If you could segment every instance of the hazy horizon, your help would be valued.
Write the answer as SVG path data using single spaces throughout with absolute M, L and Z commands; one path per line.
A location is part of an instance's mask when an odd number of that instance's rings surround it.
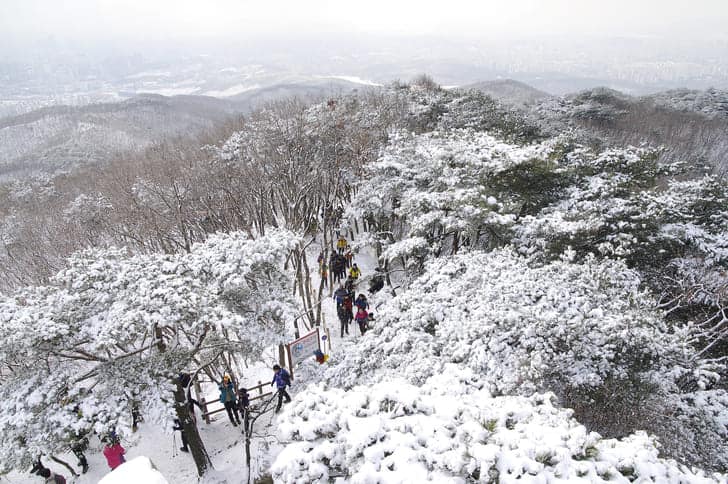
M 675 0 L 614 1 L 606 4 L 591 0 L 576 3 L 566 0 L 517 0 L 509 2 L 453 0 L 449 2 L 375 0 L 364 3 L 318 0 L 303 2 L 280 1 L 264 4 L 250 1 L 216 0 L 204 3 L 192 0 L 5 0 L 0 3 L 0 95 L 0 100 L 73 93 L 89 94 L 129 92 L 214 93 L 276 83 L 299 76 L 350 76 L 381 83 L 425 72 L 444 84 L 457 85 L 498 78 L 513 78 L 557 95 L 600 84 L 633 93 L 644 93 L 679 87 L 703 89 L 707 87 L 728 88 L 728 4 L 717 0 L 697 0 L 688 7 Z M 151 73 L 159 74 L 153 85 L 128 80 Z M 229 75 L 234 70 L 245 71 L 246 75 Z M 254 73 L 259 64 L 263 76 Z
M 4 40 L 20 39 L 25 40 L 41 39 L 50 35 L 66 39 L 97 41 L 125 39 L 147 40 L 151 42 L 210 37 L 239 38 L 252 35 L 301 34 L 418 35 L 440 35 L 474 38 L 497 35 L 511 36 L 567 34 L 574 35 L 644 36 L 680 37 L 697 39 L 726 38 L 725 26 L 728 22 L 728 3 L 717 0 L 696 0 L 687 9 L 685 2 L 674 0 L 616 0 L 606 3 L 590 0 L 575 2 L 568 0 L 514 0 L 509 2 L 453 0 L 446 3 L 429 0 L 391 2 L 383 0 L 372 0 L 362 3 L 321 0 L 298 2 L 281 0 L 264 4 L 247 0 L 214 0 L 205 4 L 194 0 L 67 0 L 60 2 L 49 0 L 4 0 L 0 6 L 0 38 Z

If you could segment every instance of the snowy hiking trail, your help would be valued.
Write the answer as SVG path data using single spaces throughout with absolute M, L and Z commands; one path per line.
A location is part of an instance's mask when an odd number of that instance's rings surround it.
M 333 293 L 338 287 L 338 283 L 334 283 L 333 287 L 324 288 L 322 298 L 322 332 L 328 329 L 331 340 L 331 357 L 345 351 L 347 347 L 354 345 L 361 336 L 358 326 L 354 320 L 349 326 L 349 334 L 341 338 L 339 318 L 338 318 L 336 304 L 333 298 Z M 352 263 L 356 263 L 362 272 L 358 285 L 355 289 L 355 295 L 365 294 L 371 304 L 373 299 L 368 292 L 368 278 L 374 271 L 378 264 L 373 249 L 367 246 L 354 255 Z M 317 289 L 321 277 L 313 277 L 313 282 Z M 370 309 L 375 315 L 375 325 L 376 323 L 376 310 L 373 304 Z M 313 267 L 318 267 L 315 255 L 312 260 Z M 328 353 L 328 347 L 324 353 Z
M 198 481 L 195 465 L 190 454 L 180 451 L 181 441 L 179 432 L 170 432 L 152 423 L 141 422 L 137 432 L 121 440 L 125 448 L 127 461 L 139 456 L 146 456 L 171 484 L 193 483 Z M 247 480 L 242 429 L 231 425 L 225 412 L 220 412 L 210 416 L 211 423 L 207 425 L 201 417 L 201 412 L 196 408 L 199 432 L 215 468 L 207 474 L 202 482 L 208 484 L 239 484 Z M 321 346 L 331 359 L 322 366 L 333 364 L 352 347 L 357 344 L 361 336 L 357 324 L 352 320 L 348 334 L 341 338 L 335 302 L 332 295 L 338 284 L 331 288 L 325 288 L 321 299 L 322 318 L 321 335 L 330 334 L 331 351 L 328 343 Z M 251 477 L 265 475 L 282 446 L 275 436 L 277 415 L 271 411 L 263 415 L 256 421 L 251 442 Z M 102 452 L 103 447 L 97 438 L 92 438 L 88 449 L 85 453 L 89 464 L 89 471 L 74 478 L 65 467 L 44 458 L 44 464 L 53 471 L 63 475 L 69 483 L 86 484 L 95 484 L 110 472 Z M 250 388 L 262 383 L 269 383 L 272 377 L 272 364 L 278 361 L 277 347 L 271 347 L 266 350 L 259 361 L 249 367 L 239 376 L 240 384 Z M 368 293 L 368 279 L 377 265 L 377 259 L 372 248 L 364 246 L 355 255 L 354 260 L 362 271 L 361 282 L 355 294 L 365 293 L 372 304 L 372 298 Z M 307 384 L 316 382 L 318 375 L 301 364 L 298 372 L 294 369 L 293 387 L 288 391 L 292 398 L 303 392 Z M 42 478 L 26 473 L 14 472 L 6 476 L 0 476 L 0 483 L 26 484 L 42 482 Z M 209 383 L 203 387 L 203 393 L 212 410 L 219 407 L 217 386 Z M 317 270 L 312 272 L 311 283 L 317 292 L 320 281 L 316 259 L 319 249 L 318 245 L 310 250 L 309 265 Z M 80 473 L 75 456 L 70 451 L 57 455 Z M 309 332 L 301 326 L 301 336 Z

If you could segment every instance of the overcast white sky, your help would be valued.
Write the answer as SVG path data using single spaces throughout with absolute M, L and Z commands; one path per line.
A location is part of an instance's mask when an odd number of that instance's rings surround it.
M 700 37 L 725 36 L 728 31 L 728 0 L 413 0 L 158 0 L 0 0 L 0 39 L 17 40 L 49 37 L 92 40 L 116 37 L 154 40 L 187 37 L 274 33 L 335 33 L 392 34 L 497 35 L 568 34 L 659 35 Z

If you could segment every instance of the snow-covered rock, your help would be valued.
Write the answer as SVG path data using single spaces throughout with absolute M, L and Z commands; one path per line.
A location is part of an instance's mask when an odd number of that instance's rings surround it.
M 150 459 L 141 455 L 121 465 L 100 480 L 98 484 L 170 484 L 161 473 L 157 471 Z

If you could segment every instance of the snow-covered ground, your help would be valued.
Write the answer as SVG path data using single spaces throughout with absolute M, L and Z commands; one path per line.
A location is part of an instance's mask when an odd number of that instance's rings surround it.
M 167 480 L 155 469 L 153 464 L 147 457 L 137 457 L 123 464 L 113 472 L 104 477 L 98 484 L 124 484 L 134 482 L 149 484 L 169 484 Z

